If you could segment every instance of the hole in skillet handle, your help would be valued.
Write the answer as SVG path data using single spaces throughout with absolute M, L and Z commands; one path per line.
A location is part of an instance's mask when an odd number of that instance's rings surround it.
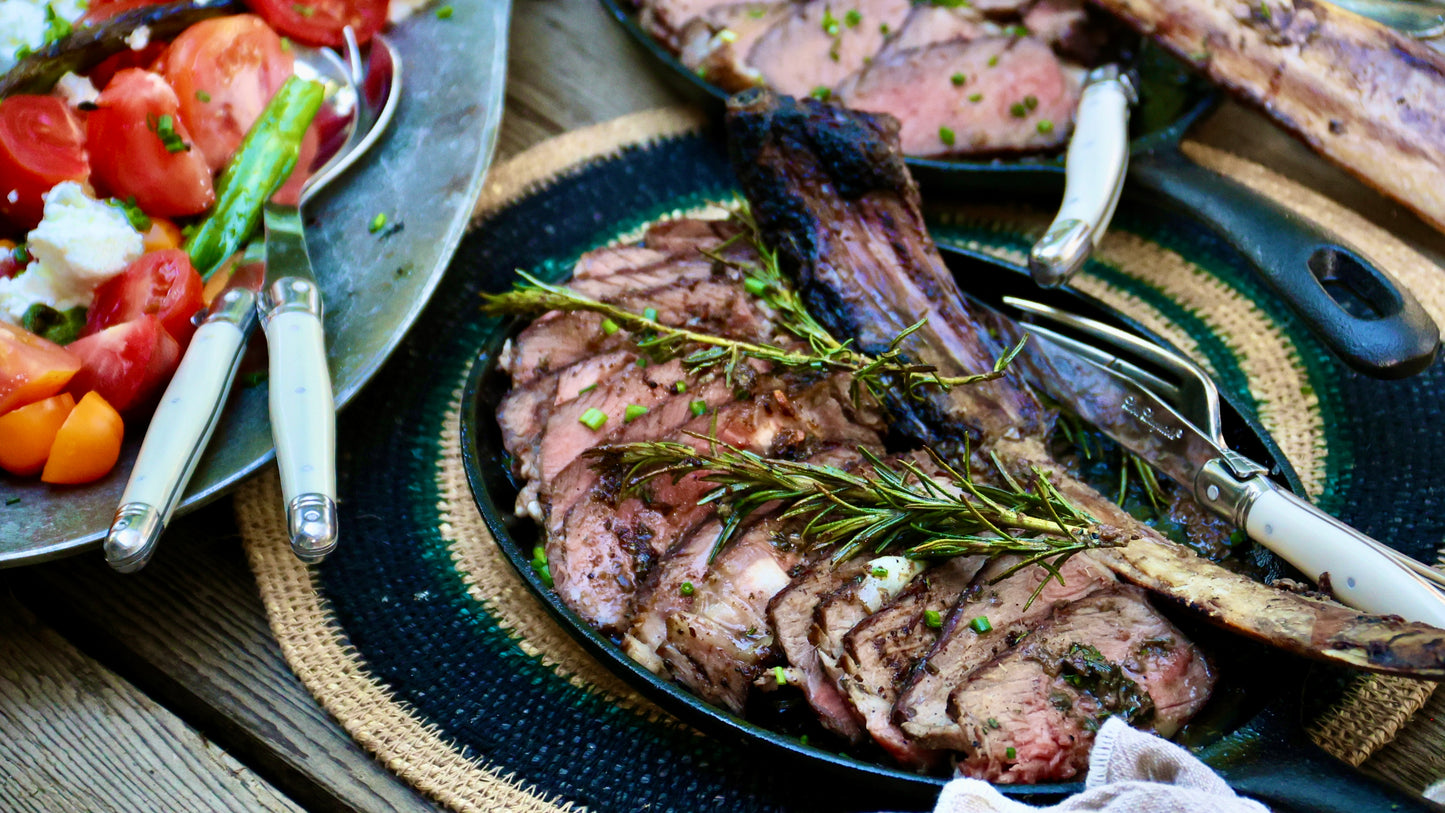
M 1331 298 L 1347 313 L 1357 319 L 1368 321 L 1389 318 L 1401 312 L 1403 300 L 1393 286 L 1381 278 L 1354 253 L 1339 246 L 1321 246 L 1312 253 L 1307 262 L 1307 267 Z

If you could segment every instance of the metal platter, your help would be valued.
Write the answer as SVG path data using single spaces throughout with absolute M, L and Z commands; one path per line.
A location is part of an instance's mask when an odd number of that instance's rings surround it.
M 511 0 L 451 0 L 452 16 L 442 20 L 424 8 L 387 32 L 404 63 L 404 90 L 393 125 L 371 153 L 307 209 L 309 248 L 323 290 L 328 356 L 337 407 L 347 404 L 380 367 L 414 322 L 437 284 L 461 238 L 494 150 L 502 113 Z M 66 556 L 97 545 L 108 528 L 144 433 L 144 424 L 131 424 L 120 462 L 106 479 L 82 487 L 55 487 L 31 480 L 0 475 L 0 568 Z M 179 510 L 185 512 L 221 495 L 272 459 L 274 453 L 268 414 L 268 389 L 264 382 L 250 387 L 238 385 Z M 377 235 L 367 225 L 381 212 L 393 226 Z

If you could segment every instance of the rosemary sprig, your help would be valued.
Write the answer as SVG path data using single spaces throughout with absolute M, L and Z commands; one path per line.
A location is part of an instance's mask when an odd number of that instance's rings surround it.
M 866 449 L 861 449 L 869 474 L 849 472 L 830 465 L 772 459 L 704 437 L 711 444 L 706 452 L 678 442 L 645 442 L 598 447 L 587 454 L 625 470 L 625 488 L 636 489 L 657 478 L 705 471 L 704 479 L 717 485 L 701 502 L 716 504 L 724 525 L 713 555 L 731 540 L 747 519 L 767 503 L 781 503 L 779 518 L 801 522 L 800 537 L 809 547 L 836 547 L 835 558 L 841 560 L 866 551 L 881 553 L 888 551 L 915 558 L 1014 553 L 1024 557 L 1000 579 L 1034 563 L 1044 566 L 1053 578 L 1069 556 L 1092 548 L 1118 546 L 1128 541 L 1117 530 L 1101 525 L 1067 501 L 1036 468 L 1031 492 L 1005 473 L 1004 488 L 981 483 L 932 455 L 944 478 L 929 476 L 914 460 L 885 461 Z
M 992 371 L 961 377 L 940 376 L 933 366 L 906 362 L 900 344 L 925 324 L 917 323 L 899 334 L 884 353 L 872 357 L 849 349 L 845 344 L 834 343 L 828 347 L 810 340 L 809 350 L 791 350 L 773 345 L 754 343 L 664 324 L 657 320 L 590 297 L 563 286 L 547 283 L 519 269 L 523 281 L 506 293 L 483 295 L 483 311 L 491 315 L 541 314 L 550 311 L 588 311 L 598 313 L 637 336 L 638 348 L 660 357 L 680 357 L 683 367 L 691 372 L 722 365 L 728 387 L 736 380 L 738 365 L 746 358 L 759 359 L 781 367 L 847 374 L 851 377 L 850 391 L 856 405 L 865 391 L 881 404 L 888 383 L 898 381 L 910 397 L 918 397 L 922 389 L 933 386 L 945 389 L 1000 378 L 1022 347 L 1022 342 L 998 358 Z

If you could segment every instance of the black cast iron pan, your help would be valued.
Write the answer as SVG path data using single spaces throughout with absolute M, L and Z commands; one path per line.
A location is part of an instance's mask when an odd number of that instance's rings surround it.
M 946 777 L 921 776 L 892 766 L 880 752 L 849 749 L 829 739 L 800 701 L 761 708 L 748 720 L 708 704 L 628 658 L 621 649 L 562 603 L 531 568 L 532 551 L 540 536 L 533 520 L 517 518 L 511 510 L 517 491 L 495 417 L 497 408 L 511 383 L 496 362 L 504 341 L 522 327 L 518 321 L 500 324 L 475 359 L 464 394 L 461 424 L 463 462 L 475 500 L 500 549 L 544 606 L 584 649 L 645 696 L 685 723 L 756 754 L 760 770 L 786 770 L 806 792 L 808 810 L 930 810 Z M 1300 703 L 1310 664 L 1207 626 L 1181 612 L 1170 616 L 1213 657 L 1221 678 L 1211 701 L 1177 739 L 1193 747 L 1238 790 L 1263 801 L 1276 811 L 1326 813 L 1427 810 L 1425 804 L 1327 757 L 1302 732 Z M 985 257 L 952 251 L 946 254 L 956 270 L 968 263 L 987 262 L 1000 268 L 984 276 L 975 270 L 965 276 L 985 303 L 1004 295 L 1027 296 L 1150 336 L 1137 324 L 1093 300 L 1068 290 L 1043 291 L 1033 286 L 1026 273 Z M 1237 449 L 1274 467 L 1278 477 L 1297 490 L 1300 483 L 1272 440 L 1225 397 L 1223 414 L 1227 440 Z M 1033 804 L 1051 804 L 1083 788 L 1078 782 L 1001 787 L 1001 791 Z M 1261 549 L 1259 560 L 1265 570 L 1279 572 L 1280 564 Z M 496 291 L 509 286 L 511 279 L 494 281 Z M 983 277 L 992 281 L 984 291 L 977 282 Z
M 1140 102 L 1130 121 L 1131 161 L 1126 192 L 1148 194 L 1154 200 L 1205 223 L 1240 254 L 1328 348 L 1353 369 L 1378 378 L 1400 378 L 1420 372 L 1435 361 L 1441 344 L 1439 329 L 1417 300 L 1372 259 L 1327 229 L 1271 201 L 1238 182 L 1193 163 L 1178 148 L 1189 129 L 1218 103 L 1219 94 L 1173 59 L 1145 43 L 1130 62 L 1138 78 Z M 1059 197 L 1063 190 L 1064 166 L 1061 154 L 991 160 L 907 158 L 909 168 L 926 193 L 1006 191 L 1011 199 L 1024 195 Z M 680 86 L 719 112 L 728 94 L 691 71 L 639 26 L 635 10 L 623 5 L 627 0 L 601 0 L 602 4 L 642 47 L 668 67 Z

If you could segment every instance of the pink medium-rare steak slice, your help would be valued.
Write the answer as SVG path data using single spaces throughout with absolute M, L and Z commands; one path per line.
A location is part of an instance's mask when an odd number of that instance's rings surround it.
M 893 52 L 876 60 L 839 88 L 839 99 L 845 106 L 874 113 L 887 113 L 899 119 L 901 149 L 909 155 L 926 156 L 1047 149 L 1066 143 L 1081 89 L 1077 74 L 1066 69 L 1047 45 L 1028 37 L 986 37 L 935 43 L 919 49 Z
M 714 10 L 731 6 L 748 4 L 756 0 L 642 0 L 639 21 L 642 27 L 654 37 L 676 51 L 680 45 L 679 36 L 690 22 Z
M 987 21 L 972 7 L 944 7 L 925 3 L 914 6 L 900 28 L 892 33 L 884 46 L 875 57 L 874 61 L 886 59 L 896 53 L 923 48 L 934 44 L 955 40 L 965 41 L 1001 33 L 1000 27 Z
M 854 712 L 836 685 L 823 670 L 816 647 L 809 640 L 814 621 L 814 611 L 824 597 L 845 583 L 861 577 L 871 568 L 865 557 L 856 557 L 839 563 L 825 555 L 813 563 L 770 601 L 767 614 L 780 648 L 793 670 L 794 682 L 814 709 L 824 727 L 850 741 L 859 741 L 864 733 Z
M 976 670 L 948 699 L 949 712 L 957 726 L 951 747 L 965 755 L 957 764 L 961 774 L 996 782 L 1023 783 L 1072 778 L 1086 768 L 1094 731 L 1106 717 L 1118 714 L 1136 726 L 1155 727 L 1167 736 L 1197 711 L 1213 685 L 1213 676 L 1198 650 L 1149 605 L 1142 589 L 1118 584 L 1057 608 L 1050 618 L 1016 646 Z M 1158 700 L 1173 707 L 1171 712 L 1161 712 Z
M 1056 604 L 1068 603 L 1117 584 L 1111 573 L 1084 556 L 1073 556 L 1059 570 L 1064 582 L 1051 578 L 1038 590 L 1048 571 L 1035 567 L 1026 568 L 995 584 L 989 584 L 1018 562 L 1015 557 L 1000 557 L 986 566 L 967 595 L 945 618 L 938 639 L 901 692 L 895 706 L 894 719 L 914 742 L 928 748 L 957 749 L 957 725 L 947 712 L 949 694 L 967 679 L 968 674 L 1026 636 L 1051 615 Z M 978 619 L 986 619 L 988 630 L 980 633 Z
M 839 681 L 841 691 L 864 722 L 867 733 L 900 764 L 914 770 L 929 770 L 942 762 L 943 753 L 922 747 L 911 741 L 893 721 L 893 710 L 900 689 L 919 661 L 937 639 L 939 630 L 929 622 L 930 611 L 942 619 L 972 582 L 983 563 L 982 557 L 958 557 L 936 565 L 913 582 L 890 603 L 853 627 L 844 638 Z
M 830 90 L 876 55 L 886 40 L 885 30 L 896 30 L 902 25 L 912 5 L 910 0 L 859 0 L 845 4 L 832 0 L 809 0 L 781 20 L 758 39 L 748 58 L 749 65 L 758 71 L 769 86 L 781 93 L 798 96 Z
M 761 74 L 746 63 L 752 48 L 770 28 L 792 12 L 797 5 L 789 0 L 777 2 L 758 2 L 717 8 L 690 22 L 679 36 L 679 61 L 712 84 L 733 93 L 763 83 Z

